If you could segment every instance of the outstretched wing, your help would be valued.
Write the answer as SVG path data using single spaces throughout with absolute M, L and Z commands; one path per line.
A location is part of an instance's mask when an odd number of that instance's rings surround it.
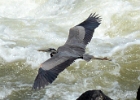
M 66 68 L 69 66 L 70 66 L 71 62 L 72 64 L 76 58 L 64 57 L 60 57 L 59 54 L 56 54 L 56 55 L 49 59 L 43 63 L 42 62 L 41 66 L 38 71 L 38 75 L 36 77 L 33 85 L 33 89 L 40 89 L 42 86 L 44 89 L 45 85 L 47 85 L 51 83 L 56 79 L 60 72 L 61 72 Z
M 85 48 L 86 45 L 91 41 L 93 34 L 93 33 L 95 29 L 96 28 L 100 25 L 101 19 L 99 16 L 94 13 L 95 14 L 90 14 L 90 15 L 86 20 L 72 28 L 70 30 L 68 39 L 65 44 L 69 45 L 73 45 L 73 46 Z
M 94 14 L 91 13 L 89 17 L 84 21 L 78 25 L 76 26 L 83 26 L 85 30 L 84 43 L 87 44 L 88 44 L 88 41 L 89 43 L 92 38 L 95 27 L 96 28 L 100 25 L 101 19 L 99 16 L 94 13 Z

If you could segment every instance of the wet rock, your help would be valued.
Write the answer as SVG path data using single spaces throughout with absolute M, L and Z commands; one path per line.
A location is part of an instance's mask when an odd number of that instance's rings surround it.
M 77 99 L 75 100 L 114 100 L 112 99 L 107 96 L 100 90 L 90 90 L 88 91 L 87 91 L 84 93 Z
M 140 85 L 137 92 L 137 98 L 136 96 L 137 100 L 140 100 Z

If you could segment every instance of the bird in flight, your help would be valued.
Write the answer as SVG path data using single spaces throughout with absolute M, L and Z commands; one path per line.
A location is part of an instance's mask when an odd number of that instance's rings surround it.
M 38 73 L 34 81 L 33 87 L 31 87 L 35 90 L 40 89 L 45 87 L 45 85 L 49 85 L 50 84 L 56 79 L 60 72 L 61 72 L 71 64 L 77 59 L 83 59 L 87 61 L 89 61 L 92 59 L 105 60 L 109 60 L 107 57 L 103 58 L 97 58 L 93 56 L 86 53 L 85 54 L 85 49 L 87 45 L 91 40 L 95 29 L 96 28 L 100 25 L 101 19 L 98 15 L 94 13 L 94 14 L 91 13 L 89 17 L 81 23 L 71 28 L 70 27 L 69 34 L 68 38 L 65 44 L 61 46 L 56 50 L 54 48 L 50 48 L 45 50 L 40 50 L 38 51 L 51 52 L 50 56 L 52 57 L 50 58 L 43 63 L 41 65 L 38 71 Z

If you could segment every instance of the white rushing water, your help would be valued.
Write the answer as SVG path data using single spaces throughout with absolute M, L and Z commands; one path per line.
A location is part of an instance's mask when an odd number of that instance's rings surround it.
M 137 89 L 140 84 L 140 27 L 140 1 L 138 0 L 70 0 L 5 0 L 1 0 L 0 3 L 0 83 L 0 99 L 11 100 L 17 100 L 15 99 L 24 100 L 76 100 L 81 94 L 87 90 L 92 89 L 100 89 L 113 99 L 116 100 L 135 100 L 136 94 Z M 88 63 L 82 60 L 78 60 L 68 68 L 60 74 L 56 80 L 50 85 L 43 89 L 39 91 L 32 91 L 31 88 L 39 66 L 44 61 L 49 58 L 49 54 L 37 51 L 38 49 L 52 47 L 56 48 L 64 44 L 68 36 L 69 29 L 74 26 L 78 24 L 87 18 L 90 14 L 95 12 L 100 15 L 102 19 L 101 25 L 95 30 L 94 35 L 91 41 L 87 47 L 87 52 L 95 56 L 100 57 L 109 57 L 113 61 L 101 61 L 93 60 Z

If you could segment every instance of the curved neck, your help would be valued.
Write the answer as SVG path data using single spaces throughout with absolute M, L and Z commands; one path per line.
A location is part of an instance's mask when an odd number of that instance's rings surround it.
M 51 58 L 52 57 L 58 52 L 54 51 L 50 53 Z

